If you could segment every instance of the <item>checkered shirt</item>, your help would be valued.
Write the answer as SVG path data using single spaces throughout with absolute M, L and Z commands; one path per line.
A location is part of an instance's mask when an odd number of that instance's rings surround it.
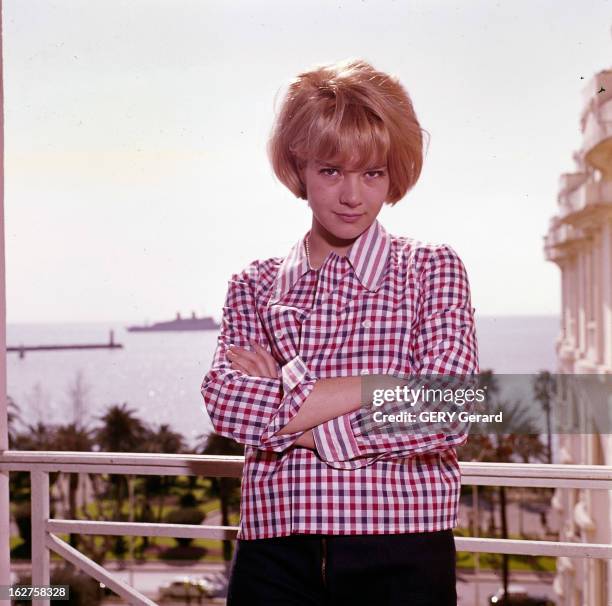
M 317 451 L 292 446 L 302 432 L 275 435 L 295 416 L 319 379 L 372 374 L 403 376 L 428 375 L 475 375 L 478 371 L 478 353 L 468 280 L 463 263 L 451 247 L 424 243 L 388 233 L 377 220 L 357 238 L 344 258 L 332 251 L 318 270 L 310 269 L 302 237 L 286 256 L 254 261 L 230 279 L 217 346 L 211 368 L 200 385 L 204 403 L 215 431 L 246 446 L 238 538 L 244 540 L 302 534 L 388 534 L 445 530 L 456 526 L 460 483 L 460 475 L 455 448 L 468 438 L 465 428 L 454 433 L 417 434 L 409 433 L 382 434 L 362 431 L 365 407 L 323 423 L 312 429 Z M 280 378 L 257 377 L 232 369 L 226 353 L 230 344 L 251 349 L 250 338 L 272 353 L 282 369 Z

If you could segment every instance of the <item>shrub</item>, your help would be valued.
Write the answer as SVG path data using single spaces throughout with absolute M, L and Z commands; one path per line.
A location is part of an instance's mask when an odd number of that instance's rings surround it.
M 196 507 L 186 507 L 188 508 L 175 509 L 171 511 L 166 515 L 165 520 L 167 523 L 178 524 L 200 525 L 205 518 L 205 513 Z M 179 546 L 186 547 L 190 545 L 193 540 L 192 538 L 175 538 Z
M 79 571 L 68 565 L 62 567 L 53 569 L 50 575 L 50 585 L 69 585 L 69 600 L 63 600 L 51 599 L 49 603 L 67 606 L 96 606 L 101 603 L 103 592 L 99 585 L 98 581 Z M 17 583 L 31 585 L 31 574 L 27 574 L 19 577 Z M 30 600 L 22 600 L 18 599 L 11 602 L 16 605 L 31 606 L 34 602 Z

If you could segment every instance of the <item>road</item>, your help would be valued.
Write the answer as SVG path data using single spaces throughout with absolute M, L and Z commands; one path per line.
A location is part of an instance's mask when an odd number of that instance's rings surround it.
M 115 575 L 126 583 L 131 584 L 150 598 L 156 600 L 158 596 L 158 588 L 161 584 L 183 575 L 197 576 L 205 573 L 225 570 L 222 564 L 201 565 L 185 567 L 170 567 L 153 563 L 136 566 L 132 574 L 132 579 L 128 570 L 113 571 Z M 489 595 L 495 593 L 501 585 L 500 577 L 494 573 L 486 572 L 480 574 L 477 583 L 475 574 L 459 571 L 457 584 L 458 606 L 485 606 Z M 554 575 L 550 573 L 517 573 L 512 575 L 511 582 L 524 585 L 530 594 L 537 595 L 543 595 L 554 601 L 556 597 L 552 588 Z M 206 604 L 225 604 L 224 599 L 204 602 Z M 109 604 L 118 602 L 109 600 Z M 477 592 L 479 596 L 478 602 L 476 598 Z
M 496 593 L 501 586 L 501 577 L 490 572 L 482 573 L 477 577 L 473 574 L 458 573 L 457 591 L 458 599 L 458 606 L 485 606 L 489 595 Z M 548 573 L 516 573 L 511 576 L 511 582 L 523 585 L 529 594 L 546 596 L 554 602 L 558 597 L 554 592 L 552 586 L 554 574 Z M 476 599 L 477 592 L 480 597 Z

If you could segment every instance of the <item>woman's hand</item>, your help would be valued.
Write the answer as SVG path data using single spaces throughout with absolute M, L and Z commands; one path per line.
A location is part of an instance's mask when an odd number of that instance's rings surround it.
M 272 355 L 264 348 L 252 340 L 248 340 L 253 348 L 253 351 L 240 347 L 232 345 L 228 346 L 227 356 L 231 363 L 231 369 L 239 370 L 251 376 L 267 377 L 274 378 L 280 378 L 281 374 L 280 366 Z M 314 441 L 312 429 L 308 429 L 295 442 L 293 447 L 301 447 L 313 450 L 316 450 L 316 445 Z
M 253 351 L 238 346 L 230 345 L 227 352 L 227 358 L 230 360 L 232 369 L 239 370 L 251 376 L 275 378 L 280 378 L 281 374 L 280 366 L 273 356 L 264 348 L 253 340 L 248 340 L 252 347 Z
M 316 444 L 314 440 L 312 429 L 307 430 L 294 442 L 294 446 L 307 448 L 312 450 L 316 450 Z

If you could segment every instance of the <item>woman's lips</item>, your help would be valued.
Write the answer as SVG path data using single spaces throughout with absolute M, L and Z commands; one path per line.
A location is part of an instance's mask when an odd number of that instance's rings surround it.
M 340 219 L 348 223 L 352 223 L 355 222 L 360 219 L 363 215 L 364 214 L 357 214 L 351 215 L 347 214 L 335 213 Z

